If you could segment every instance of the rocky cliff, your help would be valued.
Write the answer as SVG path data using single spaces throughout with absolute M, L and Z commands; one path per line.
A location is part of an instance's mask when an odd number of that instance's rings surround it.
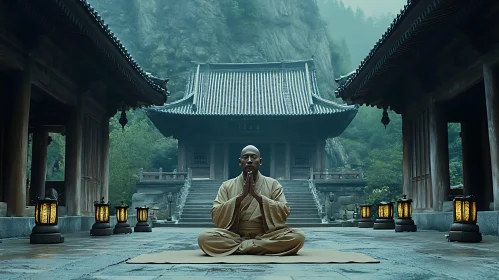
M 329 39 L 324 23 L 320 18 L 316 0 L 126 0 L 91 0 L 90 2 L 97 10 L 129 50 L 142 67 L 156 75 L 170 78 L 169 87 L 172 96 L 170 100 L 180 99 L 185 89 L 186 81 L 192 61 L 209 62 L 256 62 L 307 59 L 313 57 L 317 68 L 321 94 L 332 98 L 334 89 L 334 77 L 344 71 L 341 50 Z

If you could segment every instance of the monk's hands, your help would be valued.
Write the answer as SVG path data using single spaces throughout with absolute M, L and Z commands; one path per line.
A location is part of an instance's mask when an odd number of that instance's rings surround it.
M 254 181 L 252 172 L 250 170 L 247 175 L 247 180 L 246 180 L 249 187 L 249 194 L 250 194 L 260 203 L 262 203 L 262 197 L 256 190 L 256 185 Z
M 245 182 L 243 186 L 243 192 L 239 194 L 236 198 L 236 204 L 239 205 L 244 198 L 249 194 L 250 194 L 251 184 L 250 186 L 249 174 L 248 174 Z

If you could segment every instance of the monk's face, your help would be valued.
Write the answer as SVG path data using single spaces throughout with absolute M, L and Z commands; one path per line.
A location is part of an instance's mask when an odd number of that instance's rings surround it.
M 259 168 L 262 163 L 262 159 L 258 150 L 249 148 L 250 149 L 244 149 L 241 153 L 241 157 L 239 158 L 239 162 L 241 166 L 242 170 L 245 174 L 250 171 L 252 171 L 254 175 L 259 169 Z

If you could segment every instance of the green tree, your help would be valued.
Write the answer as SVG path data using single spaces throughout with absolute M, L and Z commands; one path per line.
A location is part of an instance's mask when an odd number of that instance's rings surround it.
M 139 172 L 142 167 L 146 171 L 161 167 L 166 171 L 176 168 L 176 160 L 173 159 L 177 152 L 177 141 L 171 138 L 165 138 L 151 123 L 142 110 L 127 113 L 129 121 L 124 131 L 118 121 L 119 114 L 110 120 L 110 154 L 109 197 L 110 201 L 115 202 L 123 200 L 130 204 L 133 193 L 135 193 L 135 185 L 139 178 Z

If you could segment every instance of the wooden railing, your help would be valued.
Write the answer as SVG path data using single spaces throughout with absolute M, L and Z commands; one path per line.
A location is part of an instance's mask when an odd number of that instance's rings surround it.
M 344 171 L 334 172 L 323 171 L 319 172 L 312 172 L 312 177 L 314 180 L 327 181 L 362 181 L 362 172 L 360 171 Z
M 185 172 L 180 172 L 176 171 L 170 172 L 163 172 L 161 167 L 158 172 L 145 172 L 142 168 L 140 170 L 139 177 L 140 182 L 148 182 L 169 181 L 183 181 L 187 179 L 190 179 L 192 174 L 189 170 Z

